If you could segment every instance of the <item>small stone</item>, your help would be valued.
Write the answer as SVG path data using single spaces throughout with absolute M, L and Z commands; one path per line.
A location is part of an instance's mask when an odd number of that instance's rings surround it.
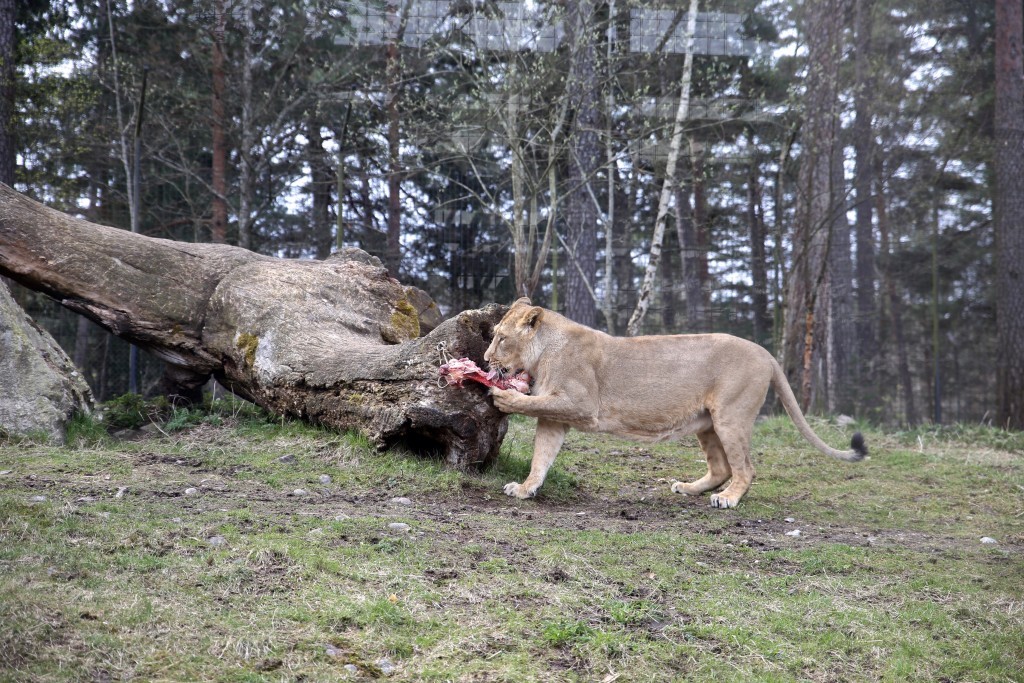
M 395 533 L 405 533 L 409 532 L 411 528 L 409 524 L 396 522 L 397 523 L 390 523 L 388 526 L 389 530 Z
M 277 458 L 278 462 L 286 464 L 294 463 L 296 460 L 296 456 L 292 454 L 288 454 Z
M 290 495 L 295 496 L 304 496 L 308 493 L 305 489 L 299 488 L 295 489 L 295 491 L 294 489 Z
M 354 675 L 359 673 L 359 669 L 356 665 L 349 663 L 350 664 L 345 664 L 343 668 L 349 673 Z
M 325 644 L 324 647 L 326 655 L 332 657 L 338 657 L 343 655 L 342 651 L 330 644 Z
M 841 427 L 845 427 L 852 426 L 856 424 L 856 420 L 852 417 L 847 415 L 840 415 L 836 417 L 836 424 Z
M 119 487 L 114 497 L 119 499 L 124 497 L 127 490 L 127 487 Z
M 31 503 L 32 502 L 45 502 L 48 498 L 44 495 L 35 495 L 30 498 Z
M 785 533 L 786 536 L 788 536 L 796 538 L 801 536 L 802 534 L 801 530 L 797 529 L 794 529 L 794 530 L 786 532 Z
M 227 540 L 224 536 L 217 535 L 208 539 L 209 543 L 214 547 L 223 547 L 227 545 Z
M 396 666 L 387 658 L 380 658 L 375 664 L 384 676 L 391 676 L 396 670 Z
M 198 495 L 199 489 L 194 487 L 190 487 L 184 490 L 184 496 L 193 496 Z
M 980 539 L 981 544 L 996 544 L 999 542 L 995 539 L 990 537 L 985 536 Z
M 332 479 L 329 475 L 323 474 L 319 476 L 319 483 L 323 485 L 327 485 L 332 483 Z
M 409 506 L 407 505 L 412 505 L 412 501 L 406 497 L 396 497 L 389 500 L 393 504 L 404 505 Z
M 795 518 L 791 517 L 786 517 L 784 520 L 784 522 L 789 523 L 793 523 L 796 521 Z
M 75 500 L 75 502 L 85 503 L 92 502 L 96 500 L 96 498 L 92 496 L 83 496 Z
M 340 514 L 335 515 L 334 520 L 339 522 L 347 520 L 352 518 L 350 516 L 344 513 L 340 513 Z
M 180 524 L 183 522 L 182 518 L 178 517 L 176 517 L 171 520 L 174 523 Z
M 0 476 L 2 476 L 7 475 L 12 473 L 12 470 L 3 470 L 1 471 L 0 472 Z

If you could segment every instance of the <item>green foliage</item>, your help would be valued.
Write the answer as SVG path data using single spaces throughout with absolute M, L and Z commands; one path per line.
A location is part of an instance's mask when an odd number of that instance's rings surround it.
M 137 429 L 159 418 L 162 408 L 166 407 L 166 401 L 160 406 L 146 401 L 144 397 L 138 394 L 127 393 L 103 404 L 103 419 L 110 430 L 127 429 Z
M 81 447 L 99 444 L 107 435 L 107 431 L 104 423 L 98 419 L 96 413 L 76 413 L 68 423 L 66 433 L 66 439 L 69 445 Z
M 1009 431 L 992 425 L 955 423 L 944 425 L 924 425 L 895 434 L 901 443 L 909 447 L 934 444 L 961 445 L 970 448 L 978 448 L 983 447 L 1017 453 L 1024 453 L 1024 431 Z
M 569 620 L 558 620 L 547 623 L 543 628 L 542 633 L 543 640 L 548 644 L 554 647 L 569 647 L 586 643 L 594 637 L 595 629 L 582 621 L 567 619 Z

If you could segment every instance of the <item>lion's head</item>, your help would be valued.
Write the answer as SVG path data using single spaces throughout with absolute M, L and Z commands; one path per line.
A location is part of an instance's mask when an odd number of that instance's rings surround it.
M 524 370 L 531 372 L 539 357 L 540 347 L 533 343 L 542 322 L 544 311 L 541 307 L 533 306 L 529 298 L 524 297 L 517 300 L 498 324 L 494 328 L 492 341 L 484 355 L 485 360 L 491 368 L 506 373 L 510 372 L 514 373 Z

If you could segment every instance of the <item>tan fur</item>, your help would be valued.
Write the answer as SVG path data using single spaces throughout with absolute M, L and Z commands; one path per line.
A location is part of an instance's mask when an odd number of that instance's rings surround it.
M 731 481 L 723 491 L 711 496 L 711 506 L 723 508 L 735 507 L 755 477 L 749 454 L 752 427 L 771 385 L 803 436 L 825 454 L 847 461 L 859 460 L 866 451 L 858 434 L 852 451 L 840 451 L 827 446 L 808 426 L 780 366 L 768 351 L 754 343 L 727 334 L 708 334 L 617 338 L 578 324 L 556 313 L 533 305 L 528 298 L 519 299 L 494 329 L 494 337 L 484 357 L 492 368 L 528 371 L 534 380 L 530 395 L 491 388 L 494 403 L 500 410 L 538 418 L 531 472 L 524 482 L 506 484 L 505 493 L 523 499 L 534 495 L 543 482 L 569 428 L 608 433 L 655 442 L 696 434 L 708 461 L 708 473 L 693 483 L 674 482 L 672 491 L 692 495 L 703 493 Z

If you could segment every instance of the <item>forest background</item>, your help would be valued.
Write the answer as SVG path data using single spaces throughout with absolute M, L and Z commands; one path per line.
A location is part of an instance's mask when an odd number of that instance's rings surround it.
M 977 421 L 1024 426 L 1024 83 L 1021 2 L 958 0 L 786 0 L 666 3 L 615 0 L 492 2 L 433 0 L 264 3 L 248 0 L 110 2 L 0 0 L 0 181 L 67 213 L 159 238 L 232 244 L 284 258 L 324 258 L 341 246 L 357 246 L 380 258 L 394 277 L 427 290 L 447 314 L 522 295 L 611 334 L 725 331 L 758 341 L 779 356 L 805 408 L 889 423 Z M 102 401 L 129 390 L 127 345 L 45 297 L 11 285 L 20 304 L 68 350 Z M 142 358 L 140 391 L 154 392 L 163 371 L 158 359 Z

